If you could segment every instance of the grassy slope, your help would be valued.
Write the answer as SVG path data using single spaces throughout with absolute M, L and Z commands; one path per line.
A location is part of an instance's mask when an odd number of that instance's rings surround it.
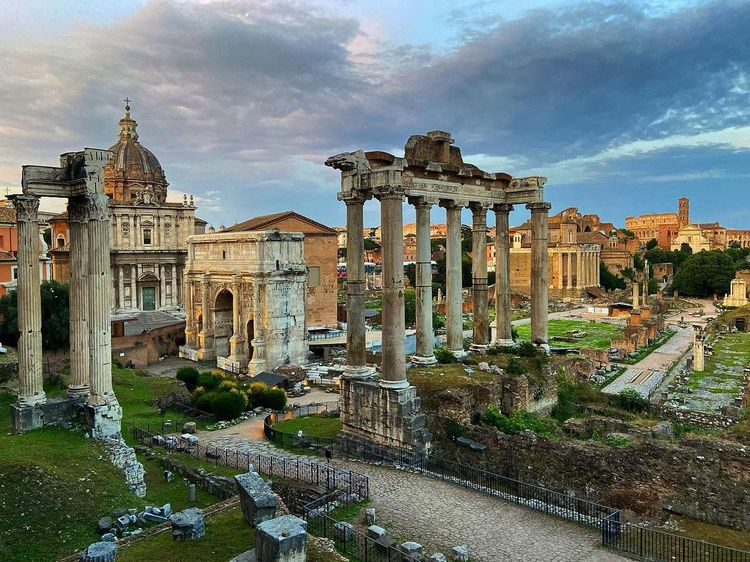
M 153 537 L 136 542 L 118 551 L 117 562 L 140 562 L 146 560 L 153 560 L 161 562 L 202 562 L 210 560 L 226 561 L 254 547 L 254 539 L 252 530 L 244 521 L 241 509 L 237 508 L 206 518 L 206 534 L 200 540 L 184 542 L 174 542 L 169 531 L 161 533 Z
M 551 345 L 567 347 L 605 349 L 610 347 L 612 339 L 622 336 L 623 330 L 622 326 L 601 322 L 594 322 L 575 320 L 554 319 L 549 321 L 549 337 L 564 337 L 570 332 L 579 330 L 587 333 L 583 338 L 569 341 L 551 341 Z M 531 324 L 525 324 L 514 327 L 520 340 L 530 340 Z
M 696 389 L 702 386 L 702 381 L 708 378 L 716 384 L 724 384 L 724 387 L 711 388 L 712 392 L 725 392 L 732 395 L 737 393 L 743 380 L 743 369 L 750 361 L 750 333 L 731 333 L 713 341 L 713 354 L 706 357 L 705 368 L 704 372 L 694 372 L 688 384 L 690 388 Z
M 334 437 L 341 431 L 342 423 L 339 418 L 321 417 L 317 415 L 309 415 L 280 422 L 274 425 L 274 429 L 286 433 L 295 434 L 300 430 L 304 431 L 305 435 L 312 437 Z

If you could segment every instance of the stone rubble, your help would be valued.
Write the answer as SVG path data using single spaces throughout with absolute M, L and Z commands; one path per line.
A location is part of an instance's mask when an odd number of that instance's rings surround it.
M 203 511 L 198 508 L 188 508 L 188 509 L 171 515 L 169 519 L 172 525 L 172 534 L 173 540 L 195 540 L 201 538 L 205 533 L 205 523 L 203 517 Z
M 145 474 L 143 466 L 136 458 L 135 450 L 127 445 L 121 436 L 111 438 L 101 439 L 101 442 L 108 454 L 110 462 L 125 473 L 126 484 L 128 485 L 130 492 L 139 497 L 145 497 L 146 493 L 146 486 L 144 478 Z

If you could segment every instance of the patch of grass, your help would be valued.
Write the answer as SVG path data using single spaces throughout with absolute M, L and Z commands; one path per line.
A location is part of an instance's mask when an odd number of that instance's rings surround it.
M 606 349 L 610 347 L 612 339 L 621 337 L 623 333 L 623 326 L 616 324 L 578 320 L 554 319 L 549 321 L 549 332 L 550 344 L 554 346 L 581 348 Z M 529 341 L 531 337 L 531 328 L 530 324 L 515 326 L 519 339 Z M 582 337 L 574 337 L 578 331 L 583 333 Z M 555 338 L 562 338 L 556 342 Z
M 477 370 L 471 374 L 467 374 L 464 365 L 458 364 L 438 365 L 430 367 L 411 368 L 407 372 L 407 380 L 416 387 L 424 408 L 428 410 L 435 410 L 439 402 L 437 395 L 441 392 L 448 389 L 466 389 L 482 391 L 482 386 L 495 380 L 495 375 Z
M 750 534 L 746 531 L 740 531 L 708 523 L 685 517 L 672 515 L 671 519 L 675 523 L 676 528 L 670 526 L 667 530 L 669 532 L 705 541 L 711 543 L 722 545 L 737 549 L 746 550 L 750 550 Z
M 318 415 L 307 415 L 277 423 L 273 426 L 275 430 L 291 434 L 297 434 L 301 429 L 305 435 L 312 437 L 322 437 L 331 438 L 336 436 L 342 430 L 342 423 L 339 418 L 329 417 L 322 417 Z
M 254 532 L 244 520 L 241 509 L 238 507 L 206 518 L 206 533 L 200 540 L 181 542 L 174 542 L 169 531 L 136 542 L 119 550 L 117 558 L 118 562 L 140 562 L 144 560 L 157 560 L 161 562 L 202 562 L 208 560 L 228 560 L 254 547 Z

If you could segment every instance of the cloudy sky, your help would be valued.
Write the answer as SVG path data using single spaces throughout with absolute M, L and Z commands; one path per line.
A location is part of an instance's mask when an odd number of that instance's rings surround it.
M 0 20 L 0 189 L 18 190 L 21 163 L 56 164 L 56 154 L 89 146 L 108 148 L 115 140 L 124 97 L 129 96 L 142 142 L 160 158 L 175 197 L 194 193 L 201 215 L 214 225 L 234 223 L 256 215 L 290 208 L 332 225 L 344 224 L 344 206 L 336 201 L 338 173 L 321 165 L 327 155 L 355 149 L 400 151 L 409 135 L 439 129 L 450 131 L 467 160 L 489 171 L 548 176 L 547 196 L 555 212 L 572 205 L 618 224 L 630 214 L 675 211 L 678 196 L 690 196 L 693 220 L 750 229 L 750 1 L 641 0 L 628 2 L 552 0 L 431 0 L 403 2 L 392 0 L 206 0 L 202 1 L 152 0 L 4 0 Z M 365 221 L 378 224 L 378 207 L 371 205 Z M 515 211 L 515 223 L 525 219 L 527 211 Z

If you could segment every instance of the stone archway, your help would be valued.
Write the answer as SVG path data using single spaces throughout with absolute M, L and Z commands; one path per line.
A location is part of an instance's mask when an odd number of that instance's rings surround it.
M 234 334 L 233 323 L 233 295 L 229 290 L 223 289 L 217 294 L 213 310 L 214 342 L 215 353 L 217 357 L 228 357 L 230 354 L 230 344 L 229 339 Z
M 159 291 L 159 281 L 152 273 L 145 273 L 138 281 L 138 289 L 140 293 L 139 297 L 140 307 L 142 311 L 150 311 L 157 310 L 159 307 L 160 298 Z

